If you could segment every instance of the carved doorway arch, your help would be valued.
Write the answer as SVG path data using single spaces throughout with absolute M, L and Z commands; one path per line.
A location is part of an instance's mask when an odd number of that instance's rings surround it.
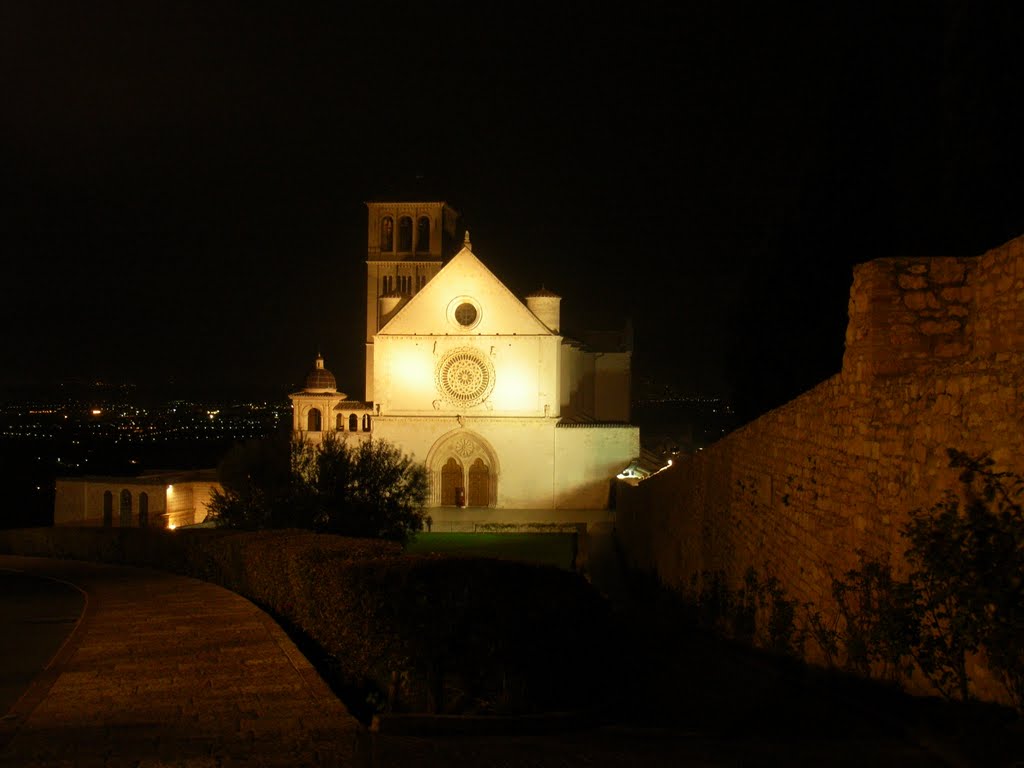
M 455 488 L 463 489 L 462 503 L 472 507 L 497 507 L 497 489 L 499 474 L 499 465 L 495 451 L 485 438 L 467 429 L 459 428 L 439 438 L 429 450 L 426 461 L 431 483 L 429 506 L 451 506 L 457 503 Z

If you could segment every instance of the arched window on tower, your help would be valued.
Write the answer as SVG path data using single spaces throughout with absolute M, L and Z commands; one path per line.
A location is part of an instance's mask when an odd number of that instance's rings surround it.
M 336 431 L 344 431 L 344 415 L 340 413 L 336 415 Z
M 104 527 L 112 527 L 113 502 L 113 496 L 111 491 L 108 490 L 103 493 L 103 523 Z
M 126 489 L 122 489 L 120 493 L 119 524 L 122 527 L 127 527 L 131 525 L 132 503 L 131 493 Z
M 404 216 L 399 219 L 398 228 L 398 251 L 403 252 L 408 252 L 412 251 L 412 217 Z
M 381 221 L 380 246 L 381 251 L 389 252 L 394 250 L 394 222 L 391 216 L 386 216 Z
M 371 431 L 371 416 L 368 414 L 364 414 L 362 422 L 362 428 L 365 433 Z
M 141 492 L 139 496 L 139 526 L 144 528 L 148 526 L 148 504 L 149 498 L 147 492 Z
M 320 432 L 322 425 L 322 419 L 320 410 L 316 408 L 311 408 L 307 417 L 307 431 L 314 432 Z
M 417 221 L 416 246 L 416 252 L 421 253 L 426 253 L 430 251 L 430 219 L 426 216 L 421 216 Z
M 359 427 L 359 422 L 358 418 L 356 414 L 351 414 L 349 417 L 349 431 L 354 432 L 358 431 Z

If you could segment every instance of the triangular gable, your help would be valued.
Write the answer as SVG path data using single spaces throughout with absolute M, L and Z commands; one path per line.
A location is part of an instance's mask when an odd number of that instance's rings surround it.
M 468 248 L 463 248 L 379 331 L 377 335 L 554 335 Z M 451 320 L 453 306 L 461 303 L 460 299 L 466 299 L 480 310 L 478 320 L 471 328 L 463 328 Z

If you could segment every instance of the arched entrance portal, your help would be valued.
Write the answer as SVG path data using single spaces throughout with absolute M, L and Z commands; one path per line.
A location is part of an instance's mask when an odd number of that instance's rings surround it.
M 431 483 L 429 506 L 454 506 L 460 503 L 470 507 L 497 507 L 498 463 L 494 450 L 484 438 L 461 427 L 438 439 L 428 453 L 426 463 Z

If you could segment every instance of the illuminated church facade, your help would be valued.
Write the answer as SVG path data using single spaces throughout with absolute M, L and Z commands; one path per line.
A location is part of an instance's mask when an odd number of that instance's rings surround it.
M 302 389 L 292 394 L 294 433 L 317 442 L 329 431 L 350 440 L 385 439 L 426 465 L 430 482 L 429 507 L 438 509 L 601 510 L 609 508 L 614 479 L 640 453 L 639 428 L 630 425 L 631 330 L 576 340 L 561 334 L 559 295 L 542 289 L 519 300 L 474 253 L 467 233 L 459 244 L 456 212 L 443 202 L 372 202 L 368 204 L 365 399 L 356 401 L 337 391 L 334 378 L 319 356 Z

